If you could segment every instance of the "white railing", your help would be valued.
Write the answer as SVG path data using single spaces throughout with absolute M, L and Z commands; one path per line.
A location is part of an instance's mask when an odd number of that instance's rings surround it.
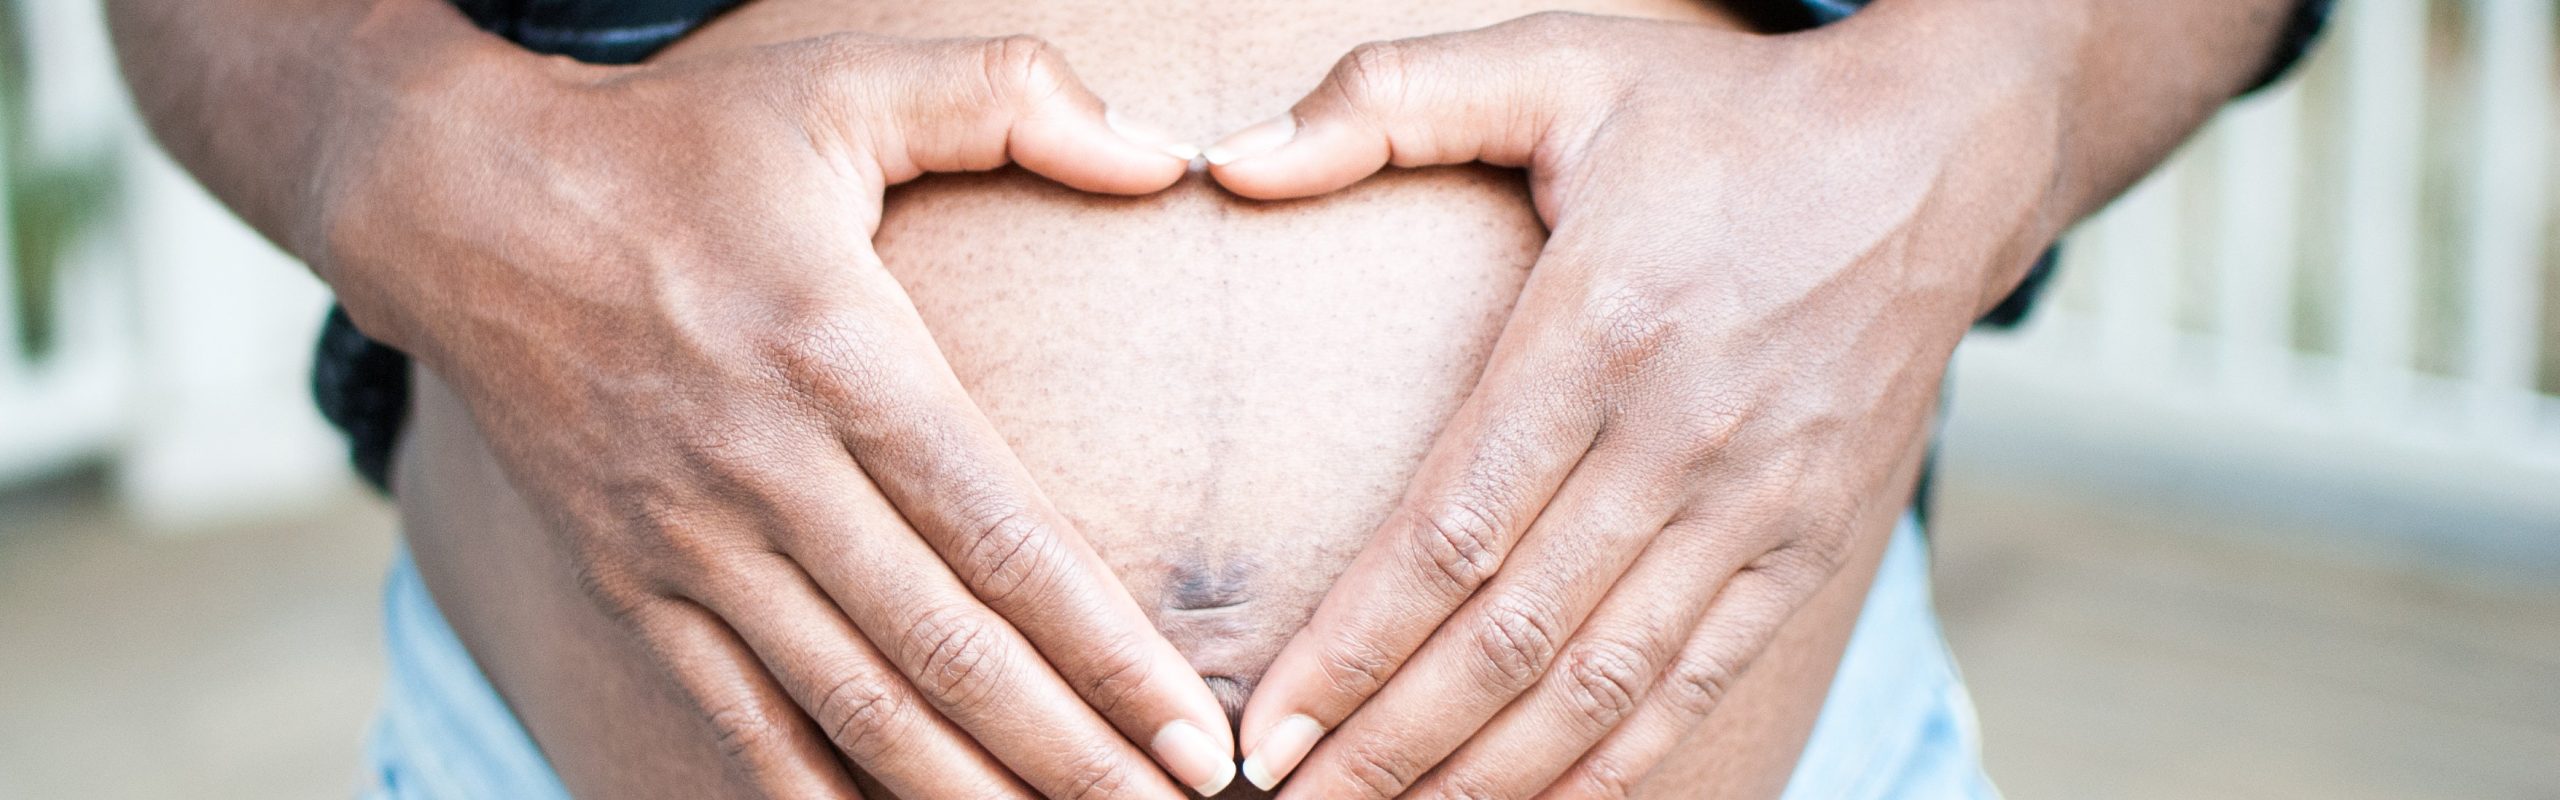
M 113 65 L 99 5 L 94 2 L 0 0 L 17 6 L 30 65 L 27 126 L 34 160 L 107 152 L 114 160 L 112 202 L 105 221 L 56 265 L 52 346 L 35 358 L 22 356 L 13 280 L 0 280 L 0 487 L 87 463 L 108 465 L 128 510 L 169 530 L 315 503 L 349 486 L 344 453 L 313 410 L 306 389 L 311 338 L 326 303 L 325 291 L 297 266 L 224 211 L 147 140 L 130 109 Z M 0 275 L 6 275 L 12 248 L 0 247 Z M 10 234 L 0 213 L 0 243 Z
M 77 461 L 107 448 L 121 432 L 130 390 L 124 359 L 131 352 L 128 292 L 105 266 L 104 247 L 92 247 L 65 259 L 60 283 L 49 303 L 55 310 L 52 342 L 43 358 L 28 358 L 18 333 L 21 329 L 16 280 L 0 280 L 0 485 L 47 472 L 64 463 Z M 0 192 L 0 242 L 8 241 L 10 219 L 5 192 Z M 0 181 L 7 178 L 5 143 L 0 143 Z M 7 276 L 8 252 L 0 249 L 0 276 Z
M 105 242 L 85 242 L 63 254 L 53 295 L 43 300 L 53 319 L 51 345 L 41 357 L 30 357 L 22 332 L 20 288 L 13 269 L 14 247 L 0 246 L 0 483 L 42 472 L 60 463 L 84 457 L 107 446 L 120 431 L 124 404 L 130 395 L 121 363 L 131 351 L 128 293 L 117 279 Z M 96 115 L 59 115 L 40 101 L 29 99 L 29 119 L 12 119 L 13 107 L 0 103 L 0 131 L 33 128 L 32 153 L 11 153 L 12 136 L 0 136 L 0 245 L 15 241 L 12 187 L 21 178 L 10 171 L 17 157 L 41 156 L 46 145 L 97 132 Z M 24 46 L 34 49 L 41 33 L 51 32 L 60 21 L 33 8 L 22 11 Z M 53 55 L 52 51 L 27 52 L 32 69 L 27 82 L 63 80 L 62 68 L 34 57 Z M 53 100 L 60 93 L 47 91 L 44 100 Z
M 2000 429 L 2009 414 L 2066 449 L 2098 442 L 2100 458 L 2184 450 L 2187 459 L 2137 459 L 2153 470 L 2190 471 L 2190 483 L 2273 467 L 2323 477 L 2328 502 L 2355 509 L 2376 491 L 2441 505 L 2491 507 L 2488 551 L 2560 555 L 2560 327 L 2542 317 L 2555 289 L 2554 157 L 2554 3 L 2550 0 L 2366 0 L 2344 3 L 2326 45 L 2287 86 L 2236 105 L 2174 161 L 2071 237 L 2058 290 L 2022 334 L 1975 337 L 1958 361 L 1958 427 Z M 2435 10 L 2456 10 L 2459 27 L 2430 29 Z
M 2555 296 L 2553 0 L 2351 0 L 2315 61 L 2285 87 L 2236 105 L 2176 161 L 2071 238 L 2062 279 L 2022 333 L 1976 338 L 1959 358 L 1953 448 L 2012 434 L 2018 451 L 2211 475 L 2313 476 L 2308 485 L 2362 487 L 2422 504 L 2501 508 L 2560 554 L 2560 521 L 2560 345 L 2542 303 Z M 109 235 L 81 251 L 61 286 L 59 352 L 33 364 L 0 346 L 0 485 L 81 460 L 109 462 L 137 507 L 159 517 L 268 506 L 345 485 L 341 454 L 310 412 L 302 375 L 323 292 L 219 209 L 141 139 L 116 86 L 94 3 L 22 2 L 37 63 L 39 141 L 120 141 L 124 206 Z M 2439 9 L 2457 10 L 2455 29 L 2429 29 Z

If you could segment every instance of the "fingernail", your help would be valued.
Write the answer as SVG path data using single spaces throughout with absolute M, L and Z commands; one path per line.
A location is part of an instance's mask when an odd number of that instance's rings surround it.
M 1272 789 L 1297 766 L 1325 731 L 1310 716 L 1292 715 L 1279 722 L 1264 735 L 1260 744 L 1243 762 L 1242 773 L 1251 784 L 1265 791 Z
M 1225 789 L 1236 775 L 1236 765 L 1230 752 L 1223 750 L 1205 730 L 1188 721 L 1177 720 L 1164 725 L 1152 740 L 1151 747 L 1159 761 L 1178 779 L 1190 786 L 1194 792 L 1204 797 L 1212 796 Z
M 1105 122 L 1113 130 L 1124 138 L 1187 162 L 1201 155 L 1200 149 L 1192 144 L 1173 141 L 1173 137 L 1153 125 L 1127 119 L 1116 110 L 1107 108 L 1105 112 Z
M 1296 133 L 1296 124 L 1292 115 L 1284 114 L 1232 133 L 1201 152 L 1210 165 L 1225 165 L 1238 160 L 1270 152 L 1288 143 Z

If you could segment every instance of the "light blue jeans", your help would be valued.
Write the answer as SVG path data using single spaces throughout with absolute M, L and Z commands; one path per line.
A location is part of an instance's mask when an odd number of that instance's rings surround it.
M 1865 800 L 1871 798 L 1998 798 L 1980 766 L 1974 711 L 1941 636 L 1931 599 L 1926 548 L 1918 524 L 1907 516 L 1895 532 L 1810 739 L 1784 796 L 1786 800 Z M 366 797 L 387 800 L 565 800 L 567 793 L 533 742 L 457 640 L 404 553 L 391 568 L 386 590 L 386 630 L 391 670 L 368 750 Z

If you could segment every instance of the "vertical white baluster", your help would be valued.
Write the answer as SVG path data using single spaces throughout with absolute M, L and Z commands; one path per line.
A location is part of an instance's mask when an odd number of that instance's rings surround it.
M 2542 236 L 2549 206 L 2549 155 L 2556 144 L 2551 135 L 2554 12 L 2552 0 L 2472 0 L 2469 10 L 2476 117 L 2471 127 L 2475 150 L 2469 176 L 2467 296 L 2462 367 L 2471 384 L 2471 430 L 2491 446 L 2511 444 L 2533 424 L 2540 266 L 2544 254 Z
M 6 410 L 23 390 L 28 370 L 20 353 L 23 346 L 19 339 L 17 287 L 11 187 L 14 180 L 10 167 L 13 156 L 9 132 L 15 123 L 10 106 L 17 98 L 0 97 L 0 410 Z M 12 424 L 6 417 L 0 417 L 0 427 Z M 25 46 L 22 41 L 0 46 Z M 0 8 L 0 13 L 8 13 L 13 9 Z M 0 0 L 6 4 L 14 0 Z
M 2221 380 L 2234 396 L 2271 403 L 2281 398 L 2291 380 L 2294 271 L 2297 257 L 2299 151 L 2302 146 L 2302 100 L 2299 85 L 2288 85 L 2232 107 L 2217 124 L 2219 223 L 2215 245 Z
M 2110 373 L 2154 382 L 2167 376 L 2174 341 L 2176 259 L 2179 254 L 2179 182 L 2182 171 L 2173 162 L 2133 187 L 2105 213 L 2101 274 L 2095 288 L 2101 357 Z
M 2418 219 L 2428 4 L 2419 0 L 2373 0 L 2341 4 L 2342 41 L 2348 63 L 2345 161 L 2341 165 L 2344 184 L 2341 275 L 2345 287 L 2340 319 L 2346 402 L 2361 417 L 2390 417 L 2407 408 L 2411 384 L 2416 295 L 2414 276 L 2418 256 Z
M 114 394 L 117 363 L 95 348 L 121 329 L 110 276 L 93 264 L 96 247 L 44 254 L 51 277 L 48 296 L 24 297 L 15 285 L 13 236 L 25 233 L 8 229 L 9 202 L 27 202 L 31 197 L 0 198 L 0 251 L 0 296 L 0 373 L 0 485 L 60 467 L 99 450 L 112 437 L 118 398 Z M 18 125 L 27 137 L 21 141 L 0 143 L 0 165 L 14 157 L 41 170 L 53 168 L 35 159 L 50 158 L 83 136 L 113 131 L 83 124 L 100 116 L 87 110 L 114 106 L 113 75 L 102 44 L 86 52 L 66 34 L 100 18 L 94 3 L 28 3 L 0 0 L 13 5 L 20 51 L 27 66 L 19 109 L 0 114 L 0 127 Z M 40 360 L 22 355 L 20 303 L 44 306 L 51 317 L 50 346 Z M 94 72 L 98 78 L 83 85 L 65 78 Z M 0 168 L 0 183 L 17 180 Z M 24 148 L 11 154 L 9 144 Z

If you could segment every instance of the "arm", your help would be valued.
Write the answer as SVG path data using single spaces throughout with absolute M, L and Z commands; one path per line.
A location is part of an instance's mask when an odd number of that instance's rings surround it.
M 884 187 L 929 171 L 984 170 L 1010 162 L 1084 190 L 1143 194 L 1181 177 L 1186 159 L 1119 134 L 1053 51 L 1029 38 L 912 41 L 845 34 L 641 67 L 604 67 L 534 56 L 474 29 L 436 0 L 120 0 L 111 14 L 127 73 L 158 135 L 184 164 L 259 229 L 314 266 L 365 332 L 408 352 L 454 387 L 514 484 L 539 508 L 575 563 L 555 579 L 584 587 L 673 677 L 750 782 L 777 797 L 849 795 L 846 759 L 905 796 L 1070 794 L 1104 785 L 1155 798 L 1179 793 L 1136 741 L 1192 786 L 1230 771 L 1228 727 L 1213 695 L 1036 487 L 962 389 L 869 242 Z
M 254 229 L 306 260 L 318 249 L 301 227 L 329 130 L 354 128 L 362 107 L 440 76 L 451 78 L 464 60 L 497 56 L 504 44 L 480 35 L 457 13 L 425 3 L 374 3 L 361 0 L 269 0 L 259 3 L 163 3 L 115 0 L 107 8 L 122 68 L 143 116 L 172 156 Z
M 1403 501 L 1267 674 L 1240 720 L 1246 777 L 1263 786 L 1294 773 L 1284 796 L 1625 795 L 1707 714 L 1791 615 L 1881 528 L 1855 523 L 1909 499 L 1899 468 L 1924 443 L 1944 364 L 1970 323 L 2006 295 L 2063 229 L 2122 191 L 2265 69 L 2293 0 L 1884 0 L 1840 24 L 1799 35 L 1749 35 L 1649 20 L 1545 14 L 1475 31 L 1363 46 L 1285 116 L 1239 132 L 1207 150 L 1217 180 L 1247 197 L 1288 198 L 1334 190 L 1382 168 L 1477 161 L 1525 168 L 1551 237 L 1470 400 L 1441 435 Z

